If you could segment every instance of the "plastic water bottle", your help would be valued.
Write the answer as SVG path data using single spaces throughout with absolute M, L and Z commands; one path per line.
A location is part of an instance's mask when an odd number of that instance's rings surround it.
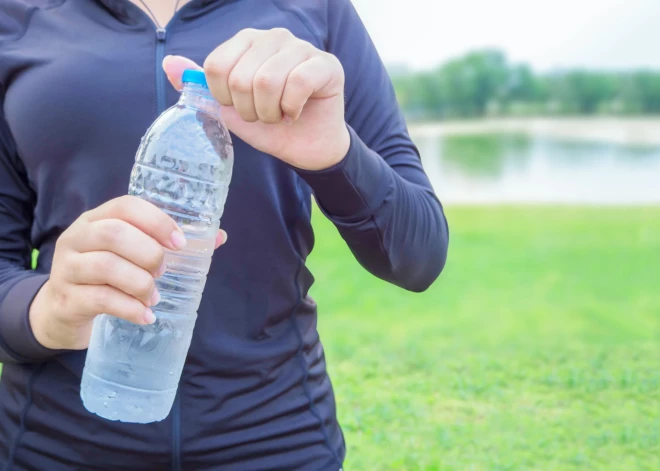
M 168 416 L 173 404 L 191 339 L 226 199 L 233 168 L 233 148 L 229 132 L 220 118 L 220 107 L 210 94 L 202 71 L 186 70 L 183 76 L 184 87 L 178 103 L 164 112 L 151 126 L 142 140 L 131 175 L 129 193 L 151 202 L 173 218 L 183 230 L 187 240 L 187 246 L 182 251 L 166 251 L 166 273 L 155 282 L 162 299 L 153 309 L 157 319 L 153 325 L 141 326 L 103 313 L 95 319 L 81 384 L 81 398 L 87 410 L 107 419 L 138 423 L 161 421 Z

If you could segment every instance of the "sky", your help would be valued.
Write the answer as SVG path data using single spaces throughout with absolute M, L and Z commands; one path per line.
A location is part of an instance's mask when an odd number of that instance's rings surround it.
M 526 62 L 538 72 L 575 67 L 594 69 L 660 68 L 660 0 L 429 0 L 352 0 L 371 36 L 382 58 L 388 66 L 405 66 L 415 69 L 427 69 L 470 50 L 492 47 L 502 50 L 512 62 Z

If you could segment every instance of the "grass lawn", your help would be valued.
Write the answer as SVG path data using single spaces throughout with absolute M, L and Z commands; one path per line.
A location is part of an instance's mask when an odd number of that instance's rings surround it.
M 337 396 L 340 418 L 348 444 L 347 471 L 424 470 L 491 471 L 518 470 L 581 470 L 616 471 L 660 471 L 660 208 L 563 208 L 561 207 L 447 208 L 451 234 L 449 263 L 437 283 L 424 294 L 407 293 L 372 277 L 359 267 L 330 223 L 316 212 L 317 246 L 309 261 L 317 281 L 312 293 L 320 308 L 319 326 Z
M 318 244 L 309 262 L 317 282 L 311 293 L 320 305 L 319 325 L 337 395 L 340 418 L 349 447 L 346 471 L 426 470 L 487 471 L 532 471 L 581 470 L 614 471 L 660 471 L 660 208 L 466 208 L 448 207 L 451 236 L 449 264 L 438 282 L 424 294 L 407 293 L 372 277 L 359 267 L 330 223 L 317 212 L 314 218 Z

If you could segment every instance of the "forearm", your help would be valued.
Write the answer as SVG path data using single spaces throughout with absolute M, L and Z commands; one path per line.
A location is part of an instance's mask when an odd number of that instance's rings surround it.
M 4 363 L 27 362 L 40 362 L 57 353 L 40 345 L 33 334 L 30 324 L 29 315 L 30 306 L 34 298 L 48 278 L 48 275 L 38 273 L 20 267 L 10 262 L 0 260 L 0 362 Z
M 400 145 L 398 152 L 406 155 L 388 154 L 388 160 L 395 163 L 393 168 L 377 153 L 366 146 L 351 129 L 351 145 L 346 158 L 336 166 L 321 172 L 298 172 L 312 188 L 321 209 L 333 222 L 357 259 L 368 271 L 380 278 L 410 291 L 423 291 L 438 277 L 445 264 L 448 245 L 448 227 L 441 205 L 434 194 L 419 164 L 415 165 L 409 154 L 412 148 Z

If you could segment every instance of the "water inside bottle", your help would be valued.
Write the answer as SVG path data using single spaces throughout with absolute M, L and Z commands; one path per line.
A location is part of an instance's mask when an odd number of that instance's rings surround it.
M 187 246 L 181 251 L 165 251 L 166 273 L 155 282 L 161 296 L 160 304 L 152 308 L 158 319 L 153 325 L 141 326 L 104 314 L 95 319 L 81 387 L 81 395 L 86 409 L 108 419 L 144 423 L 162 420 L 170 413 L 190 344 L 224 206 L 233 168 L 233 150 L 229 133 L 214 113 L 218 106 L 203 88 L 192 84 L 185 89 L 180 103 L 166 111 L 149 129 L 139 148 L 131 176 L 129 193 L 151 202 L 173 218 L 183 230 L 187 240 Z

